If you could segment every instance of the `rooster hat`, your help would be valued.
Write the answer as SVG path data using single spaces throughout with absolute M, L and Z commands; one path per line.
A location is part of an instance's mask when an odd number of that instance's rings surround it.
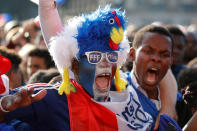
M 104 53 L 111 51 L 120 51 L 119 56 L 117 64 L 118 65 L 116 70 L 115 77 L 115 85 L 117 90 L 120 91 L 124 89 L 126 85 L 126 82 L 120 78 L 119 72 L 119 68 L 125 61 L 127 57 L 129 50 L 129 43 L 126 37 L 125 32 L 126 25 L 125 24 L 125 12 L 122 12 L 118 9 L 112 9 L 109 4 L 103 8 L 99 8 L 95 11 L 89 14 L 84 14 L 80 16 L 72 18 L 73 19 L 68 20 L 68 24 L 64 26 L 64 30 L 56 36 L 52 38 L 49 46 L 49 50 L 56 64 L 58 69 L 63 76 L 63 80 L 62 84 L 59 89 L 59 94 L 62 94 L 64 92 L 67 94 L 73 90 L 69 80 L 69 69 L 71 65 L 73 58 L 80 60 L 81 57 L 85 55 L 85 52 L 92 51 L 100 51 Z

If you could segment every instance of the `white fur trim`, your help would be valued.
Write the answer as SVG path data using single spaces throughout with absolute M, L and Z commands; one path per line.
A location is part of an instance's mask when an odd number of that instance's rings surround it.
M 71 65 L 72 60 L 75 56 L 76 59 L 76 54 L 77 56 L 79 50 L 77 42 L 77 39 L 73 37 L 78 33 L 77 31 L 77 27 L 80 26 L 81 22 L 84 19 L 81 17 L 75 17 L 69 20 L 68 21 L 68 25 L 65 25 L 64 30 L 56 36 L 52 38 L 50 43 L 49 44 L 49 51 L 54 60 L 56 65 L 58 69 L 62 75 L 65 67 L 69 68 Z
M 124 37 L 120 45 L 120 52 L 118 60 L 118 65 L 121 66 L 124 64 L 127 58 L 128 54 L 130 50 L 130 47 L 129 42 L 125 34 Z

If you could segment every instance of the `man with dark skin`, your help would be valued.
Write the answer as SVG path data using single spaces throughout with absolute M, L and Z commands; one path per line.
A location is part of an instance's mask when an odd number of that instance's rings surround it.
M 187 42 L 186 43 L 184 55 L 184 61 L 183 61 L 186 66 L 190 61 L 196 57 L 197 57 L 197 53 L 196 55 L 197 49 L 197 33 L 195 32 L 188 32 L 190 31 L 186 32 L 186 34 L 185 34 Z
M 174 75 L 177 80 L 178 75 L 180 72 L 182 70 L 187 68 L 183 63 L 183 59 L 185 50 L 186 42 L 186 38 L 182 31 L 175 25 L 168 25 L 167 28 L 172 35 L 174 42 L 173 57 L 173 61 L 172 66 L 171 68 Z
M 130 54 L 133 60 L 134 64 L 134 73 L 137 78 L 137 80 L 142 87 L 146 90 L 149 97 L 150 98 L 155 99 L 158 95 L 156 87 L 157 86 L 159 81 L 163 78 L 166 72 L 171 65 L 172 44 L 172 39 L 169 38 L 171 37 L 166 37 L 166 36 L 155 31 L 156 32 L 149 32 L 147 31 L 144 35 L 142 41 L 141 39 L 141 44 L 134 44 L 133 48 L 131 48 Z M 157 95 L 155 96 L 151 95 L 151 93 Z M 153 29 L 151 30 L 154 30 L 154 26 Z
M 32 50 L 28 53 L 27 60 L 27 74 L 29 79 L 33 74 L 39 70 L 43 69 L 47 69 L 54 68 L 55 66 L 55 65 L 47 49 L 45 48 L 36 48 Z
M 133 62 L 133 71 L 132 69 L 131 74 L 132 75 L 127 78 L 130 82 L 133 87 L 136 91 L 137 92 L 143 95 L 137 95 L 140 96 L 145 96 L 145 99 L 149 99 L 154 103 L 153 105 L 157 107 L 153 110 L 160 110 L 160 100 L 159 95 L 161 91 L 161 88 L 158 88 L 159 84 L 159 83 L 164 76 L 171 65 L 172 59 L 173 42 L 172 38 L 170 34 L 164 27 L 150 25 L 145 27 L 138 31 L 134 39 L 133 46 L 130 50 L 130 57 L 132 58 Z M 155 113 L 150 113 L 153 117 L 155 120 L 157 115 L 153 114 Z M 148 108 L 144 106 L 148 112 L 151 107 L 148 107 Z

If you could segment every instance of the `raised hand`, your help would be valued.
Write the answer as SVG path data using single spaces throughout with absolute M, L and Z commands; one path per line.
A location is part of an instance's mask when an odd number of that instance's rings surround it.
M 41 27 L 42 33 L 44 37 L 45 43 L 48 45 L 50 41 L 51 37 L 55 36 L 63 30 L 63 26 L 60 18 L 58 12 L 57 8 L 57 4 L 56 0 L 39 0 L 39 15 Z

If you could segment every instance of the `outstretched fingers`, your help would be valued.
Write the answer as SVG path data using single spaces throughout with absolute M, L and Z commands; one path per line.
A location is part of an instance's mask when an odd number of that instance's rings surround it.
M 42 99 L 46 96 L 47 92 L 46 89 L 42 89 L 44 90 L 41 90 L 37 93 L 33 95 L 32 96 L 32 101 L 38 101 Z
M 18 109 L 16 108 L 20 108 L 31 105 L 34 101 L 38 101 L 42 99 L 46 96 L 47 92 L 45 89 L 42 90 L 35 94 L 33 94 L 34 92 L 34 88 L 32 87 L 28 88 L 21 88 L 19 92 L 15 93 L 14 95 L 10 95 L 7 99 L 6 97 L 7 100 L 5 101 L 7 101 L 5 106 L 7 110 L 12 111 Z

